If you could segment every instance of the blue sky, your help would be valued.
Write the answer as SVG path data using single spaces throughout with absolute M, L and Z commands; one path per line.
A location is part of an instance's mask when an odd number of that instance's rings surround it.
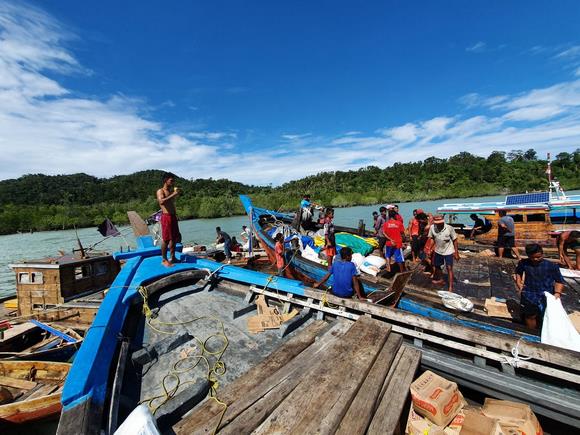
M 306 1 L 282 2 L 116 1 L 83 2 L 64 0 L 49 2 L 5 2 L 0 3 L 0 175 L 0 180 L 28 173 L 62 173 L 85 172 L 102 177 L 154 168 L 171 170 L 184 177 L 223 177 L 254 184 L 276 184 L 325 170 L 347 170 L 369 165 L 384 167 L 398 161 L 415 161 L 434 155 L 443 158 L 464 150 L 484 156 L 495 150 L 535 148 L 540 155 L 580 148 L 580 1 L 541 2 L 537 1 L 378 1 L 374 2 Z

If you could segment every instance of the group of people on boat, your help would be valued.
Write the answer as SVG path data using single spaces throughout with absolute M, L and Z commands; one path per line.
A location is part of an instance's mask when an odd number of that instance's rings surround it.
M 433 215 L 420 209 L 413 210 L 413 216 L 406 227 L 396 204 L 379 207 L 379 212 L 373 212 L 373 221 L 374 233 L 377 238 L 381 255 L 385 258 L 388 270 L 396 263 L 400 271 L 405 271 L 404 240 L 410 243 L 412 262 L 424 262 L 427 272 L 431 274 L 433 284 L 443 285 L 442 266 L 446 267 L 448 278 L 448 291 L 453 292 L 454 275 L 453 270 L 454 262 L 460 259 L 457 233 L 452 225 L 446 223 L 443 215 Z M 545 292 L 553 294 L 555 298 L 560 298 L 564 287 L 564 281 L 558 264 L 544 258 L 543 248 L 534 242 L 525 246 L 526 258 L 522 259 L 515 245 L 515 224 L 513 218 L 501 209 L 499 213 L 497 240 L 496 244 L 499 257 L 503 257 L 510 251 L 518 261 L 514 277 L 520 301 L 522 319 L 529 328 L 537 329 L 541 324 L 546 306 Z M 321 285 L 333 276 L 333 292 L 336 296 L 365 298 L 355 265 L 351 261 L 353 252 L 348 248 L 342 248 L 339 262 L 329 262 L 329 271 L 314 287 Z M 573 249 L 578 263 L 580 244 L 580 231 L 570 231 L 560 234 L 558 242 L 562 264 L 573 269 L 577 268 L 578 264 L 573 264 L 567 256 L 567 249 Z M 469 234 L 470 238 L 491 230 L 491 223 L 472 213 L 471 218 L 475 223 Z M 326 228 L 332 224 L 333 212 L 325 217 L 325 236 L 328 241 Z M 335 247 L 330 241 L 325 246 L 331 245 Z
M 379 207 L 379 212 L 373 212 L 373 226 L 380 253 L 386 261 L 387 271 L 396 264 L 399 271 L 405 271 L 404 243 L 409 242 L 412 262 L 423 262 L 435 285 L 443 285 L 442 267 L 446 266 L 448 290 L 453 293 L 454 276 L 453 271 L 454 262 L 460 260 L 457 233 L 452 225 L 446 223 L 443 215 L 433 215 L 421 209 L 413 210 L 413 216 L 406 226 L 396 204 Z M 544 292 L 550 292 L 558 299 L 562 292 L 564 281 L 558 265 L 545 259 L 542 247 L 536 244 L 528 244 L 525 248 L 527 258 L 522 260 L 515 244 L 515 224 L 513 218 L 501 209 L 499 213 L 497 244 L 498 256 L 502 257 L 510 250 L 519 261 L 515 275 L 516 285 L 520 294 L 522 314 L 528 327 L 536 328 L 541 321 L 546 303 Z M 324 247 L 329 272 L 313 286 L 317 288 L 333 276 L 333 292 L 336 296 L 364 298 L 356 267 L 352 261 L 353 251 L 348 247 L 342 247 L 339 261 L 333 261 L 337 253 L 333 208 L 324 208 L 310 200 L 310 195 L 305 194 L 300 204 L 300 211 L 297 215 L 298 225 L 305 229 L 323 227 Z M 161 251 L 163 264 L 170 267 L 175 261 L 175 245 L 181 241 L 175 207 L 175 198 L 182 192 L 175 185 L 175 175 L 166 172 L 163 176 L 163 186 L 157 192 L 157 199 L 162 211 L 161 221 L 162 237 Z M 558 245 L 561 263 L 572 269 L 580 269 L 580 231 L 568 231 L 558 235 Z M 226 262 L 230 262 L 232 252 L 241 248 L 236 240 L 217 226 L 216 231 L 216 243 L 223 243 Z M 278 275 L 283 275 L 286 268 L 284 237 L 281 232 L 275 236 L 275 262 Z M 473 227 L 469 234 L 470 238 L 490 230 L 490 223 L 472 213 Z M 245 241 L 253 236 L 245 225 L 242 232 Z M 575 264 L 568 255 L 570 249 L 576 254 Z M 317 221 L 314 220 L 314 209 L 321 211 Z

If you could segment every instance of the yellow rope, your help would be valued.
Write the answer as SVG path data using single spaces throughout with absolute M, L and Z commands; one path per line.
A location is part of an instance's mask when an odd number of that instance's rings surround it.
M 229 343 L 222 320 L 214 316 L 198 316 L 186 321 L 170 322 L 164 322 L 152 316 L 152 312 L 149 306 L 147 292 L 144 287 L 140 287 L 139 292 L 143 299 L 143 313 L 146 318 L 146 322 L 149 327 L 160 334 L 175 334 L 175 331 L 168 331 L 160 329 L 161 326 L 180 326 L 206 319 L 218 322 L 220 331 L 207 337 L 203 342 L 198 337 L 194 337 L 200 350 L 199 354 L 185 356 L 176 361 L 170 372 L 163 377 L 161 384 L 163 390 L 161 394 L 143 400 L 139 403 L 146 403 L 154 416 L 161 406 L 174 397 L 180 387 L 190 383 L 194 383 L 194 380 L 182 382 L 179 376 L 194 369 L 202 361 L 206 364 L 207 370 L 206 378 L 210 386 L 208 396 L 223 408 L 219 420 L 212 433 L 215 434 L 220 426 L 228 406 L 218 398 L 217 390 L 219 385 L 218 377 L 226 373 L 226 365 L 221 359 Z M 214 337 L 220 338 L 223 342 L 223 347 L 217 350 L 210 351 L 208 343 Z M 217 359 L 212 366 L 207 356 L 212 356 Z M 171 388 L 168 381 L 174 379 L 175 385 Z M 183 368 L 186 362 L 190 363 Z M 154 404 L 157 400 L 159 403 Z

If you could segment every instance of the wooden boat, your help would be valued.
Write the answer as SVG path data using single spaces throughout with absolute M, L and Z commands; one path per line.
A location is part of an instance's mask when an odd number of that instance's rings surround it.
M 10 360 L 24 360 L 65 362 L 69 360 L 80 347 L 83 337 L 71 328 L 61 328 L 55 324 L 46 324 L 33 319 L 29 321 L 15 324 L 10 328 L 5 330 L 3 339 L 0 339 L 0 358 Z
M 338 298 L 308 287 L 301 282 L 177 253 L 180 263 L 170 268 L 161 266 L 160 253 L 149 238 L 141 237 L 137 251 L 117 255 L 127 261 L 106 297 L 76 357 L 64 387 L 58 434 L 95 434 L 104 430 L 112 434 L 138 401 L 154 397 L 161 390 L 160 402 L 153 402 L 153 409 L 163 402 L 155 419 L 168 430 L 171 425 L 176 433 L 194 433 L 193 427 L 204 431 L 216 429 L 215 424 L 225 423 L 238 433 L 251 432 L 251 428 L 238 426 L 247 418 L 267 418 L 280 401 L 269 402 L 268 390 L 288 378 L 288 353 L 276 350 L 277 345 L 287 349 L 275 332 L 253 340 L 239 324 L 227 323 L 232 360 L 226 362 L 228 375 L 218 383 L 227 385 L 223 396 L 242 419 L 226 414 L 221 417 L 224 406 L 211 400 L 194 409 L 185 420 L 176 423 L 176 419 L 192 409 L 207 393 L 210 383 L 198 382 L 193 378 L 176 380 L 171 373 L 187 368 L 161 356 L 163 350 L 141 352 L 141 356 L 150 355 L 158 366 L 148 365 L 141 371 L 135 371 L 135 344 L 152 343 L 157 346 L 169 337 L 171 342 L 185 338 L 178 347 L 165 343 L 166 348 L 180 359 L 187 359 L 195 345 L 188 342 L 187 329 L 207 343 L 205 326 L 193 322 L 192 318 L 203 306 L 213 317 L 237 319 L 253 310 L 252 298 L 261 294 L 302 311 L 282 329 L 289 332 L 310 320 L 316 311 L 318 318 L 342 318 L 354 320 L 371 316 L 389 324 L 392 331 L 405 336 L 406 344 L 422 351 L 421 367 L 435 370 L 465 386 L 488 395 L 531 403 L 536 414 L 557 419 L 566 425 L 577 426 L 580 422 L 580 360 L 577 353 L 531 342 L 526 339 L 431 318 L 363 301 Z M 307 370 L 326 354 L 313 355 L 291 370 L 296 379 L 305 378 Z M 220 354 L 224 342 L 214 333 L 213 353 Z M 145 322 L 142 315 L 144 306 L 156 313 Z M 264 396 L 257 397 L 247 391 L 248 384 L 252 392 L 265 387 Z M 295 355 L 301 351 L 295 342 L 288 342 Z M 175 390 L 175 382 L 188 386 L 183 392 Z M 277 391 L 276 396 L 281 401 L 289 392 Z M 234 378 L 249 369 L 249 377 Z M 169 394 L 163 393 L 162 383 Z
M 473 312 L 459 312 L 445 307 L 429 279 L 423 273 L 414 273 L 402 292 L 398 292 L 389 304 L 403 310 L 429 317 L 462 325 L 524 338 L 529 341 L 539 341 L 539 331 L 527 329 L 519 320 L 519 306 L 515 283 L 512 278 L 515 268 L 515 263 L 484 257 L 467 257 L 456 263 L 454 269 L 456 280 L 454 291 L 459 295 L 470 298 L 475 305 Z M 275 226 L 289 227 L 295 216 L 265 209 L 254 206 L 249 197 L 240 194 L 240 199 L 252 221 L 253 230 L 272 262 L 274 262 L 274 241 L 268 232 Z M 327 272 L 327 267 L 303 257 L 299 250 L 286 253 L 289 265 L 285 276 L 311 284 L 322 279 Z M 364 291 L 368 294 L 384 291 L 391 288 L 395 272 L 381 272 L 376 277 L 362 273 L 360 278 Z M 512 318 L 498 318 L 489 316 L 485 309 L 485 300 L 494 297 L 509 300 Z M 566 291 L 562 296 L 563 304 L 569 311 L 580 310 L 576 291 L 580 291 L 579 289 Z
M 562 231 L 580 230 L 580 195 L 567 195 L 559 183 L 549 177 L 549 191 L 512 195 L 508 195 L 503 202 L 463 203 L 455 203 L 445 204 L 437 209 L 437 212 L 446 216 L 449 224 L 456 228 L 466 238 L 460 242 L 465 245 L 478 244 L 493 245 L 497 238 L 498 232 L 499 210 L 504 211 L 513 218 L 515 223 L 516 245 L 522 246 L 528 243 L 538 243 L 547 247 L 555 248 L 557 234 Z M 468 239 L 472 228 L 456 222 L 459 216 L 477 214 L 486 218 L 491 224 L 491 229 L 484 233 L 476 236 L 474 242 Z M 551 170 L 546 171 L 551 175 Z
M 0 395 L 2 399 L 0 403 L 0 428 L 10 423 L 23 423 L 42 419 L 57 415 L 61 409 L 60 399 L 63 385 L 71 365 L 67 363 L 44 362 L 38 361 L 12 361 L 0 360 Z
M 356 383 L 364 382 L 364 375 L 386 343 L 391 329 L 385 323 L 368 318 L 361 319 L 361 326 L 349 336 L 350 326 L 345 329 L 343 323 L 331 325 L 328 333 L 323 333 L 323 322 L 317 322 L 288 342 L 286 336 L 275 331 L 254 336 L 248 335 L 242 314 L 250 312 L 253 305 L 244 304 L 243 296 L 252 295 L 252 285 L 263 290 L 303 292 L 304 285 L 299 282 L 179 253 L 180 262 L 169 269 L 161 264 L 159 249 L 153 246 L 150 238 L 141 237 L 138 251 L 120 254 L 116 257 L 127 261 L 108 293 L 78 354 L 65 384 L 62 401 L 63 407 L 58 433 L 113 433 L 133 408 L 142 400 L 155 398 L 163 388 L 170 388 L 157 399 L 147 401 L 156 412 L 157 423 L 166 429 L 176 423 L 175 417 L 182 415 L 205 397 L 213 384 L 204 375 L 198 380 L 187 375 L 199 359 L 188 360 L 189 353 L 197 346 L 207 350 L 205 356 L 210 362 L 212 377 L 221 371 L 212 357 L 222 354 L 227 329 L 227 373 L 218 377 L 220 385 L 232 383 L 224 394 L 228 401 L 238 398 L 236 415 L 226 414 L 223 421 L 217 422 L 223 408 L 202 407 L 197 413 L 203 421 L 176 424 L 172 429 L 177 433 L 192 433 L 195 425 L 212 426 L 227 423 L 230 430 L 234 427 L 233 418 L 243 411 L 254 412 L 254 404 L 267 394 L 269 406 L 283 402 L 291 391 L 269 387 L 262 393 L 265 383 L 279 384 L 280 373 L 284 372 L 290 389 L 300 385 L 323 399 L 331 393 L 311 382 L 302 382 L 309 370 L 318 367 L 311 375 L 319 378 L 331 362 L 325 359 L 340 355 L 347 362 L 352 355 L 353 364 L 346 364 L 335 376 L 349 378 L 353 384 L 349 394 L 357 393 Z M 420 360 L 420 352 L 401 345 L 401 337 L 394 334 L 386 352 L 390 363 L 399 350 L 404 353 L 406 363 L 396 364 L 405 373 L 407 385 L 412 381 Z M 400 416 L 406 401 L 408 388 L 403 388 L 404 394 L 400 397 L 387 396 L 381 409 L 392 414 L 397 408 Z M 304 312 L 283 329 L 288 333 L 310 319 Z M 147 308 L 156 310 L 156 317 L 145 320 L 142 314 L 145 300 Z M 382 357 L 379 369 L 385 380 L 389 366 Z M 202 309 L 206 311 L 206 323 L 192 320 Z M 183 391 L 168 383 L 179 376 L 178 385 L 188 385 Z M 240 378 L 235 385 L 234 380 L 249 369 L 254 376 Z M 345 400 L 347 389 L 335 392 Z M 341 412 L 335 419 L 336 425 L 344 419 Z M 352 411 L 352 420 L 360 420 L 359 414 Z M 350 401 L 343 403 L 344 412 L 348 410 Z M 328 377 L 327 382 L 336 382 L 339 378 Z M 337 339 L 345 333 L 344 343 Z M 191 340 L 194 333 L 201 341 Z M 271 398 L 276 389 L 276 399 Z M 149 344 L 142 350 L 143 343 Z

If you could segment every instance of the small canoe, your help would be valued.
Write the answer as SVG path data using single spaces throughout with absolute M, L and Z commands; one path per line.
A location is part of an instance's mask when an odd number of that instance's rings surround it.
M 70 328 L 61 328 L 56 324 L 47 324 L 33 320 L 19 324 L 15 324 L 10 329 L 5 330 L 3 339 L 0 339 L 0 359 L 39 361 L 46 361 L 65 362 L 69 360 L 80 347 L 83 337 Z
M 63 385 L 71 365 L 67 363 L 60 363 L 36 361 L 12 361 L 0 360 L 0 426 L 7 423 L 21 423 L 33 421 L 57 415 L 61 409 L 60 399 Z

